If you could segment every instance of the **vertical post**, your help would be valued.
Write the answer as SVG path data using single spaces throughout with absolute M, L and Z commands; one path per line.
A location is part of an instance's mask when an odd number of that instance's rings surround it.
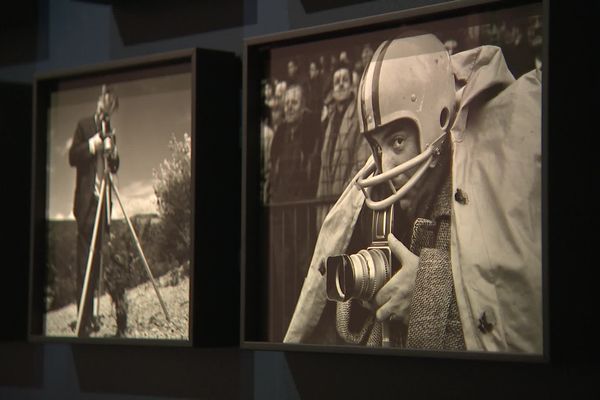
M 389 321 L 383 321 L 382 323 L 381 321 L 382 327 L 382 347 L 391 347 L 392 345 L 390 337 L 390 332 Z
M 100 300 L 103 290 L 103 275 L 104 271 L 103 262 L 103 257 L 102 252 L 99 256 L 99 274 L 98 283 L 96 291 L 95 316 L 96 314 L 96 316 L 100 315 Z

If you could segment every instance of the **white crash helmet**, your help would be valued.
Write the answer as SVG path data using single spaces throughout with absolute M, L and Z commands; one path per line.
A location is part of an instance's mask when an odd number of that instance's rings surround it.
M 359 127 L 371 145 L 375 162 L 357 179 L 356 184 L 365 194 L 367 207 L 376 210 L 382 210 L 389 207 L 407 193 L 423 175 L 428 167 L 435 166 L 435 159 L 446 136 L 455 108 L 456 98 L 454 77 L 450 62 L 450 57 L 445 47 L 433 34 L 395 39 L 383 42 L 374 53 L 361 79 L 358 95 Z M 394 123 L 407 118 L 417 126 L 421 154 L 383 173 L 381 171 L 381 148 L 369 138 L 374 133 Z M 420 167 L 402 188 L 395 188 L 392 182 L 393 178 L 416 166 Z M 387 182 L 392 192 L 387 198 L 375 200 L 371 196 L 371 188 Z

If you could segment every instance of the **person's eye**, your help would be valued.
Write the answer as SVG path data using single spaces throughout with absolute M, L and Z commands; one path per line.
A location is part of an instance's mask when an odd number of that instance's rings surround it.
M 392 149 L 397 152 L 398 151 L 402 150 L 404 148 L 405 138 L 402 136 L 396 136 L 394 137 L 393 137 L 391 145 L 392 145 Z

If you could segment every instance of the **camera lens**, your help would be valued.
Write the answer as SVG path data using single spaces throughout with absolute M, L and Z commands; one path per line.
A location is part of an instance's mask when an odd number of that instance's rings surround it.
M 351 297 L 347 294 L 352 292 L 354 289 L 355 278 L 351 267 L 350 256 L 341 254 L 341 255 L 327 257 L 326 262 L 326 277 L 327 297 L 332 300 L 339 301 L 346 301 Z
M 357 255 L 364 261 L 364 266 L 365 268 L 361 283 L 361 291 L 353 297 L 365 300 L 369 300 L 372 298 L 374 287 L 375 262 L 371 255 L 369 251 L 365 250 L 361 250 Z
M 354 298 L 368 301 L 372 299 L 377 292 L 391 277 L 391 268 L 389 256 L 389 249 L 377 248 L 370 248 L 351 255 L 343 255 L 328 257 L 326 261 L 327 273 L 327 292 L 328 296 L 331 300 L 344 301 Z
M 390 261 L 384 250 L 377 248 L 373 248 L 368 250 L 370 253 L 374 262 L 374 269 L 373 286 L 371 296 L 371 299 L 391 277 L 391 268 Z
M 356 254 L 350 255 L 350 267 L 352 271 L 353 285 L 353 290 L 350 292 L 348 292 L 351 298 L 363 298 L 365 293 L 368 289 L 370 280 L 369 273 L 369 260 L 364 257 L 360 252 Z

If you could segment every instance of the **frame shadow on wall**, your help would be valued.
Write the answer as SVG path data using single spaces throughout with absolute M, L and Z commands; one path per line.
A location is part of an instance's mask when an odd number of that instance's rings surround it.
M 12 3 L 10 12 L 4 12 L 0 14 L 0 55 L 0 67 L 4 66 L 34 62 L 48 57 L 48 37 L 48 15 L 46 2 L 40 2 L 36 0 L 24 0 L 13 4 Z
M 389 398 L 392 394 L 408 398 L 437 398 L 441 396 L 448 398 L 477 398 L 482 396 L 488 399 L 499 399 L 515 397 L 523 398 L 543 396 L 550 396 L 556 388 L 546 383 L 548 366 L 536 365 L 540 368 L 532 368 L 532 363 L 494 362 L 483 360 L 450 360 L 418 357 L 380 357 L 371 355 L 323 354 L 287 352 L 285 358 L 300 398 Z M 361 385 L 348 384 L 348 382 L 363 382 L 368 384 Z M 382 377 L 395 377 L 391 381 Z M 491 388 L 482 393 L 481 388 Z M 508 380 L 511 384 L 505 385 Z
M 257 20 L 256 0 L 223 0 L 216 2 L 202 1 L 174 0 L 167 2 L 159 0 L 145 1 L 142 8 L 137 2 L 116 0 L 108 0 L 103 3 L 112 3 L 114 18 L 124 45 L 132 45 L 160 40 L 168 39 L 255 24 Z M 165 23 L 165 21 L 177 21 L 177 23 Z
M 44 355 L 42 346 L 32 346 L 26 343 L 8 342 L 0 343 L 0 358 L 2 361 L 0 364 L 0 387 L 31 388 L 41 389 L 43 385 L 43 368 L 38 367 L 44 363 Z
M 166 347 L 146 347 L 124 346 L 118 347 L 102 345 L 74 345 L 71 350 L 80 390 L 86 393 L 117 393 L 141 396 L 150 396 L 174 398 L 222 398 L 241 399 L 248 398 L 253 393 L 254 357 L 253 352 L 241 352 L 236 348 L 198 349 Z
M 375 0 L 300 0 L 304 8 L 307 13 L 311 13 L 329 10 L 337 8 L 349 6 L 367 2 L 371 2 Z

